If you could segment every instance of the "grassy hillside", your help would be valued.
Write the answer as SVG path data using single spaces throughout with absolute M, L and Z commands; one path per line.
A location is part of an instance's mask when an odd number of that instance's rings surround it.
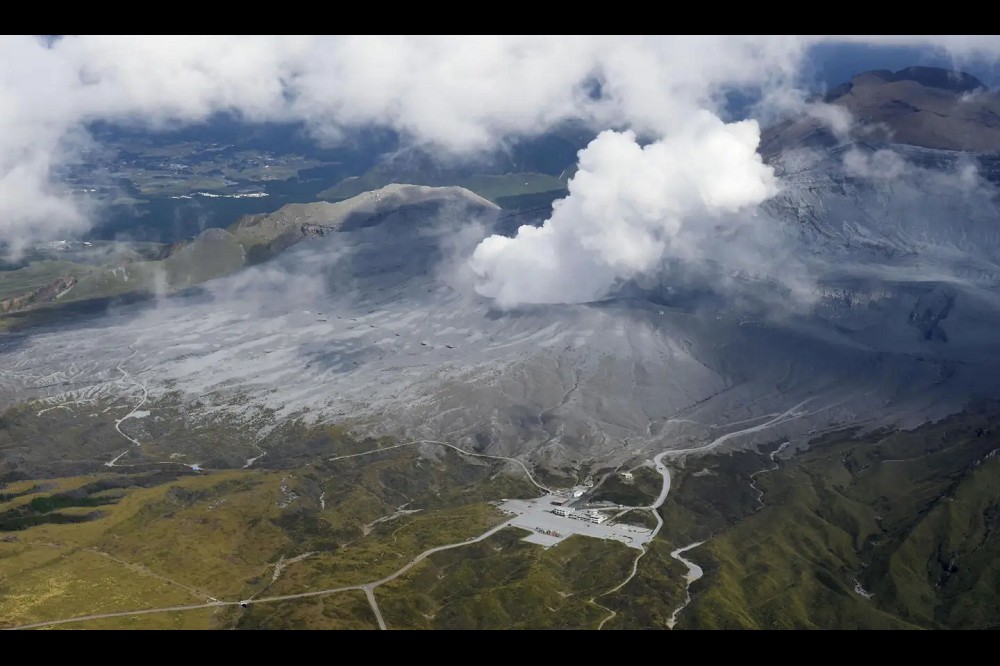
M 691 586 L 692 601 L 679 616 L 677 628 L 997 628 L 1000 624 L 1000 543 L 1000 418 L 993 404 L 912 431 L 829 434 L 798 450 L 787 447 L 690 457 L 673 473 L 671 491 L 661 511 L 664 527 L 623 587 L 639 552 L 616 543 L 575 536 L 549 549 L 521 541 L 523 530 L 505 529 L 478 543 L 436 553 L 373 593 L 389 628 L 663 628 L 685 597 L 685 565 L 669 555 L 676 548 L 705 541 L 686 555 L 704 568 L 704 577 Z M 266 442 L 268 454 L 247 470 L 241 464 L 254 451 L 244 423 L 188 423 L 168 402 L 147 405 L 160 418 L 143 420 L 140 441 L 113 470 L 103 466 L 124 444 L 113 425 L 123 408 L 56 409 L 40 415 L 34 404 L 6 411 L 0 422 L 0 625 L 15 625 L 135 610 L 274 597 L 361 585 L 392 574 L 424 550 L 473 538 L 507 519 L 489 503 L 500 498 L 536 496 L 537 491 L 516 468 L 428 444 L 391 448 L 392 440 L 354 439 L 342 428 L 291 423 L 272 431 Z M 315 597 L 89 620 L 60 628 L 373 628 L 375 616 L 361 590 L 346 590 Z M 649 468 L 639 468 L 631 484 L 613 474 L 598 490 L 645 504 L 657 486 Z M 208 471 L 193 472 L 179 460 L 201 460 Z
M 38 261 L 20 269 L 0 272 L 0 331 L 16 329 L 48 321 L 62 314 L 72 314 L 89 303 L 97 307 L 116 297 L 146 295 L 173 289 L 181 289 L 238 271 L 245 263 L 244 249 L 236 239 L 224 230 L 208 230 L 189 242 L 177 246 L 163 259 L 135 259 L 123 252 L 111 255 L 97 254 L 85 261 Z
M 518 540 L 527 532 L 508 530 L 467 548 L 437 553 L 407 574 L 377 591 L 377 598 L 390 627 L 412 629 L 493 629 L 594 628 L 608 612 L 588 601 L 626 577 L 635 553 L 617 543 L 575 536 L 549 550 Z
M 755 479 L 763 495 L 761 504 L 749 484 L 749 461 L 758 460 L 763 471 L 772 465 L 759 454 L 743 453 L 696 461 L 714 473 L 695 476 L 692 469 L 680 474 L 663 515 L 669 526 L 691 540 L 711 538 L 689 556 L 703 566 L 706 575 L 691 588 L 695 599 L 680 617 L 679 627 L 700 628 L 995 628 L 1000 626 L 1000 608 L 996 597 L 1000 582 L 1000 461 L 993 452 L 1000 446 L 995 411 L 991 409 L 959 415 L 909 432 L 883 432 L 856 439 L 847 432 L 828 436 Z M 753 496 L 735 490 L 719 492 L 719 484 L 732 489 L 746 487 Z M 727 498 L 705 503 L 695 501 L 697 497 Z
M 43 260 L 19 269 L 7 271 L 0 271 L 0 301 L 29 292 L 34 292 L 47 286 L 59 277 L 68 276 L 77 276 L 88 272 L 90 267 L 67 261 L 61 261 Z

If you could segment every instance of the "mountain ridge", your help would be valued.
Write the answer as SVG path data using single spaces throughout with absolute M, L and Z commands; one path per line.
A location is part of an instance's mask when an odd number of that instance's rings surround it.
M 990 90 L 975 77 L 965 73 L 930 67 L 910 67 L 895 72 L 876 70 L 861 73 L 832 90 L 822 98 L 822 103 L 848 112 L 853 122 L 845 135 L 837 131 L 817 113 L 783 121 L 762 132 L 760 152 L 766 156 L 773 156 L 787 149 L 804 146 L 817 148 L 829 147 L 850 139 L 879 143 L 902 144 L 934 149 L 981 153 L 1000 152 L 1000 93 Z

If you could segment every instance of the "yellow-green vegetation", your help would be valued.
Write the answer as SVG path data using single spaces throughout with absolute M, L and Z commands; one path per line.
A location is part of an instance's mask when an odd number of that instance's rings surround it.
M 653 515 L 650 511 L 638 509 L 627 512 L 620 517 L 614 522 L 627 524 L 652 529 L 656 527 L 657 522 Z
M 674 609 L 681 605 L 685 597 L 685 585 L 684 578 L 687 568 L 668 554 L 680 545 L 659 538 L 647 545 L 647 553 L 640 559 L 636 574 L 624 587 L 617 591 L 598 598 L 597 602 L 613 611 L 617 614 L 604 625 L 602 629 L 664 628 Z
M 15 296 L 41 289 L 49 285 L 57 278 L 78 275 L 88 272 L 91 268 L 74 262 L 44 260 L 31 263 L 25 267 L 8 271 L 0 271 L 0 301 Z
M 190 241 L 174 247 L 169 256 L 161 260 L 139 261 L 91 270 L 66 296 L 74 299 L 116 296 L 132 292 L 152 292 L 165 289 L 180 289 L 232 273 L 243 267 L 244 255 L 242 246 L 231 234 L 221 229 L 209 229 Z
M 85 629 L 102 630 L 161 630 L 168 629 L 191 630 L 219 629 L 224 628 L 225 610 L 218 608 L 206 608 L 181 611 L 146 614 L 97 619 L 40 627 L 39 630 L 46 629 L 81 630 Z
M 375 628 L 375 617 L 361 589 L 330 591 L 369 584 L 390 576 L 431 548 L 449 545 L 373 591 L 389 628 L 662 628 L 685 597 L 685 566 L 669 553 L 698 540 L 706 542 L 686 556 L 703 566 L 705 576 L 691 587 L 692 602 L 678 618 L 678 628 L 994 628 L 1000 626 L 996 592 L 1000 587 L 1000 440 L 996 407 L 985 407 L 907 432 L 833 433 L 771 461 L 777 442 L 759 451 L 739 451 L 692 458 L 673 471 L 671 490 L 661 511 L 665 525 L 624 587 L 638 552 L 616 542 L 574 536 L 549 549 L 521 541 L 525 531 L 509 527 L 478 543 L 464 544 L 507 519 L 490 501 L 539 494 L 519 469 L 503 461 L 472 457 L 440 445 L 352 438 L 346 428 L 289 423 L 270 432 L 262 468 L 225 468 L 227 459 L 241 464 L 249 446 L 247 429 L 234 421 L 189 426 L 191 449 L 175 444 L 190 461 L 216 447 L 219 467 L 199 474 L 179 465 L 158 465 L 138 446 L 126 467 L 103 468 L 100 455 L 123 446 L 111 412 L 56 410 L 42 414 L 30 405 L 6 411 L 0 425 L 0 578 L 0 626 L 15 626 L 119 612 L 129 615 L 80 621 L 80 628 Z M 150 406 L 165 418 L 136 424 L 160 456 L 183 419 L 167 400 Z M 629 484 L 615 473 L 602 489 L 645 505 L 659 485 L 651 470 L 642 467 Z M 178 611 L 172 607 L 204 604 L 215 599 L 231 605 Z M 321 596 L 270 600 L 274 597 L 317 592 Z M 51 477 L 35 473 L 46 459 Z M 143 609 L 172 609 L 146 615 L 130 614 Z M 648 511 L 623 518 L 650 521 Z
M 144 568 L 120 562 L 106 555 L 84 547 L 49 544 L 43 535 L 26 531 L 14 542 L 0 542 L 0 626 L 27 624 L 52 619 L 161 606 L 196 603 L 204 601 L 192 592 L 148 572 Z
M 596 501 L 604 500 L 627 506 L 649 506 L 658 496 L 663 484 L 661 475 L 652 468 L 643 466 L 632 471 L 632 480 L 627 480 L 620 474 L 616 472 L 611 473 L 607 477 L 593 493 L 592 499 Z
M 505 518 L 486 501 L 536 490 L 526 480 L 508 475 L 504 462 L 489 464 L 437 446 L 432 457 L 422 456 L 416 444 L 358 457 L 272 470 L 230 470 L 199 474 L 167 468 L 37 481 L 21 480 L 4 486 L 0 514 L 33 520 L 0 524 L 0 623 L 19 625 L 107 613 L 205 603 L 212 598 L 228 601 L 292 594 L 367 583 L 393 573 L 426 549 L 474 538 Z M 346 592 L 318 598 L 274 603 L 274 609 L 228 607 L 218 613 L 196 610 L 88 621 L 111 627 L 170 627 L 258 626 L 371 627 L 374 617 L 362 597 Z M 387 442 L 354 442 L 338 428 L 291 429 L 275 439 L 304 435 L 306 451 L 322 446 L 332 453 L 377 449 Z M 203 619 L 177 619 L 188 611 Z M 82 522 L 68 523 L 61 517 L 79 518 Z
M 362 629 L 371 630 L 379 629 L 373 611 L 363 591 L 359 590 L 350 590 L 331 595 L 295 600 L 252 605 L 242 611 L 237 615 L 230 611 L 227 625 L 241 629 L 327 629 L 333 627 L 340 629 Z
M 375 594 L 388 628 L 504 629 L 511 628 L 595 628 L 608 613 L 588 600 L 616 585 L 627 577 L 637 552 L 617 542 L 574 536 L 547 550 L 522 541 L 524 530 L 504 529 L 482 542 L 434 554 L 399 578 L 376 589 Z
M 264 574 L 275 553 L 289 546 L 290 539 L 268 519 L 280 515 L 277 500 L 281 497 L 279 473 L 248 474 L 240 472 L 225 472 L 216 474 L 179 479 L 176 484 L 137 491 L 120 502 L 121 510 L 104 523 L 105 530 L 96 540 L 97 547 L 130 562 L 140 562 L 165 576 L 184 580 L 185 584 L 216 597 L 242 597 L 247 589 L 253 589 L 253 580 Z
M 243 580 L 263 572 L 267 567 L 270 555 L 288 542 L 281 530 L 265 519 L 278 513 L 275 500 L 279 495 L 280 474 L 235 471 L 208 475 L 192 475 L 148 488 L 133 488 L 114 504 L 102 505 L 99 519 L 73 524 L 42 524 L 16 532 L 17 542 L 53 544 L 71 549 L 93 549 L 110 556 L 148 569 L 165 578 L 175 578 L 190 589 L 197 589 L 202 597 L 235 594 L 243 588 Z M 148 603 L 130 608 L 152 607 L 171 604 Z
M 765 628 L 995 628 L 1000 626 L 1000 607 L 996 602 L 1000 574 L 1000 460 L 993 453 L 1000 445 L 995 408 L 976 410 L 910 431 L 882 432 L 855 439 L 849 432 L 828 435 L 755 479 L 764 496 L 754 507 L 733 494 L 708 506 L 691 501 L 712 491 L 707 486 L 738 478 L 747 479 L 748 460 L 757 457 L 762 470 L 772 466 L 762 455 L 738 454 L 700 460 L 716 474 L 679 473 L 669 506 L 665 507 L 669 534 L 676 529 L 689 539 L 712 537 L 688 556 L 705 568 L 705 577 L 692 586 L 693 601 L 680 617 L 678 627 Z M 694 526 L 708 524 L 714 535 Z
M 503 521 L 503 515 L 488 505 L 477 504 L 448 510 L 440 510 L 425 514 L 410 514 L 405 518 L 379 524 L 378 529 L 366 535 L 362 532 L 357 539 L 347 543 L 333 551 L 321 552 L 286 567 L 277 581 L 266 588 L 266 596 L 292 594 L 311 588 L 321 589 L 341 587 L 376 581 L 397 571 L 422 552 L 431 548 L 461 541 L 474 537 Z
M 162 261 L 138 261 L 118 266 L 106 266 L 89 271 L 66 296 L 65 302 L 86 298 L 102 298 L 111 297 L 130 292 L 153 291 L 158 280 L 166 284 L 162 277 Z

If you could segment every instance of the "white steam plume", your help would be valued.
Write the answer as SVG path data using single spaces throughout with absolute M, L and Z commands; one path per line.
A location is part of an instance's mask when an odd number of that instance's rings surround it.
M 778 191 L 772 168 L 764 164 L 756 150 L 759 140 L 759 127 L 753 120 L 727 124 L 705 110 L 695 115 L 691 122 L 661 140 L 640 147 L 633 132 L 604 131 L 579 153 L 579 170 L 569 184 L 569 197 L 554 204 L 552 216 L 540 227 L 522 226 L 514 238 L 495 235 L 484 240 L 474 252 L 470 263 L 478 278 L 477 292 L 495 299 L 502 308 L 525 303 L 587 302 L 605 296 L 616 282 L 654 270 L 664 256 L 690 260 L 699 259 L 702 240 L 710 234 L 719 217 L 756 205 Z

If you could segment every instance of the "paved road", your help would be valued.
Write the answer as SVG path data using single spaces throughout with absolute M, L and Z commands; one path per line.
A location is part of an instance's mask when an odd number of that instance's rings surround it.
M 710 451 L 728 440 L 742 435 L 760 431 L 783 422 L 797 419 L 815 412 L 798 411 L 814 398 L 808 398 L 761 424 L 736 431 L 720 436 L 706 446 L 668 451 L 658 454 L 654 459 L 657 468 L 664 476 L 664 483 L 659 497 L 653 506 L 658 508 L 665 500 L 670 487 L 670 479 L 669 472 L 661 462 L 666 455 L 672 458 L 689 453 Z M 691 601 L 690 586 L 704 575 L 701 567 L 684 557 L 684 553 L 704 543 L 699 541 L 671 552 L 671 556 L 687 566 L 689 572 L 685 575 L 686 583 L 686 599 L 672 614 L 666 626 L 671 629 L 675 626 L 677 617 Z M 663 525 L 658 512 L 653 510 L 658 523 L 654 536 Z
M 202 604 L 88 615 L 80 617 L 49 621 L 7 628 L 8 630 L 27 629 L 100 619 L 156 613 L 182 611 L 206 608 L 267 603 L 328 595 L 351 590 L 361 590 L 365 592 L 381 630 L 387 628 L 374 597 L 375 588 L 396 579 L 432 554 L 483 541 L 511 524 L 513 518 L 490 529 L 478 536 L 459 542 L 431 548 L 419 554 L 396 572 L 374 582 L 288 595 L 284 595 L 238 601 L 215 601 Z M 809 414 L 796 411 L 812 399 L 807 399 L 765 423 L 721 436 L 705 446 L 686 449 L 664 451 L 653 458 L 657 471 L 664 477 L 660 494 L 654 503 L 644 508 L 652 512 L 658 523 L 653 536 L 662 528 L 663 522 L 657 510 L 664 503 L 670 488 L 670 474 L 662 458 L 710 450 L 727 440 L 743 434 L 759 431 L 785 420 L 790 420 Z M 473 453 L 447 443 L 433 440 L 417 440 L 370 451 L 334 457 L 331 461 L 368 455 L 405 446 L 422 443 L 437 444 L 451 448 L 465 455 L 505 460 L 517 463 L 535 486 L 547 492 L 552 491 L 537 482 L 522 461 L 514 458 Z M 597 606 L 596 599 L 620 590 L 636 575 L 639 560 L 648 551 L 644 545 L 643 550 L 634 560 L 631 573 L 624 581 L 606 592 L 591 599 Z M 701 544 L 699 542 L 670 553 L 689 567 L 689 577 L 697 566 L 682 557 L 682 553 Z M 599 629 L 616 614 L 613 610 L 600 624 Z M 687 602 L 672 615 L 672 623 Z
M 483 541 L 511 524 L 513 519 L 498 525 L 475 537 L 459 542 L 431 548 L 422 552 L 394 573 L 381 579 L 368 583 L 287 595 L 283 595 L 236 601 L 215 601 L 202 604 L 97 614 L 11 627 L 6 629 L 29 629 L 68 623 L 145 614 L 180 611 L 214 607 L 268 603 L 329 595 L 352 590 L 364 590 L 381 630 L 387 628 L 374 596 L 375 588 L 396 579 L 433 554 Z M 469 452 L 445 442 L 430 440 L 418 440 L 360 453 L 334 457 L 329 459 L 331 461 L 368 455 L 405 446 L 422 443 L 437 444 L 454 449 L 465 455 L 506 460 L 518 463 L 533 484 L 546 492 L 550 492 L 548 488 L 538 483 L 524 464 L 517 459 Z
M 65 619 L 48 621 L 6 628 L 6 630 L 20 630 L 37 628 L 91 620 L 158 613 L 182 611 L 207 608 L 237 605 L 239 602 L 216 601 L 201 604 L 128 611 L 98 614 Z
M 352 590 L 364 590 L 374 613 L 380 629 L 387 628 L 374 597 L 374 589 L 397 578 L 431 555 L 447 550 L 473 544 L 484 540 L 510 525 L 511 521 L 506 521 L 475 537 L 459 542 L 431 548 L 419 554 L 397 571 L 381 579 L 368 583 L 287 595 L 283 595 L 237 601 L 217 601 L 200 604 L 98 614 L 35 623 L 5 628 L 9 630 L 28 629 L 101 619 L 158 613 L 182 611 L 207 608 L 268 603 L 329 595 Z
M 674 458 L 690 453 L 702 453 L 714 449 L 726 441 L 742 435 L 760 431 L 782 422 L 802 417 L 815 412 L 803 412 L 797 411 L 814 398 L 808 398 L 783 412 L 775 415 L 769 421 L 720 436 L 707 445 L 685 449 L 674 449 L 661 452 L 653 458 L 655 468 L 661 475 L 663 480 L 660 493 L 655 501 L 646 507 L 632 507 L 625 510 L 644 509 L 651 512 L 657 523 L 650 537 L 650 542 L 663 527 L 663 521 L 658 510 L 666 500 L 671 486 L 671 476 L 669 470 L 663 461 L 665 457 Z M 674 611 L 667 624 L 670 629 L 675 625 L 677 615 L 690 603 L 690 585 L 703 574 L 700 567 L 682 556 L 684 552 L 694 548 L 704 542 L 697 542 L 672 552 L 671 556 L 688 566 L 686 601 Z M 644 544 L 641 553 L 634 559 L 632 571 L 624 581 L 608 591 L 594 597 L 589 601 L 609 611 L 609 615 L 604 618 L 598 626 L 598 631 L 617 614 L 613 611 L 597 603 L 597 599 L 620 590 L 636 575 L 638 563 L 648 550 Z M 755 419 L 746 419 L 738 423 L 759 420 Z M 675 421 L 682 422 L 686 420 L 679 419 Z
M 364 590 L 367 598 L 374 613 L 380 630 L 386 630 L 387 628 L 374 596 L 374 588 L 369 586 L 365 586 Z

